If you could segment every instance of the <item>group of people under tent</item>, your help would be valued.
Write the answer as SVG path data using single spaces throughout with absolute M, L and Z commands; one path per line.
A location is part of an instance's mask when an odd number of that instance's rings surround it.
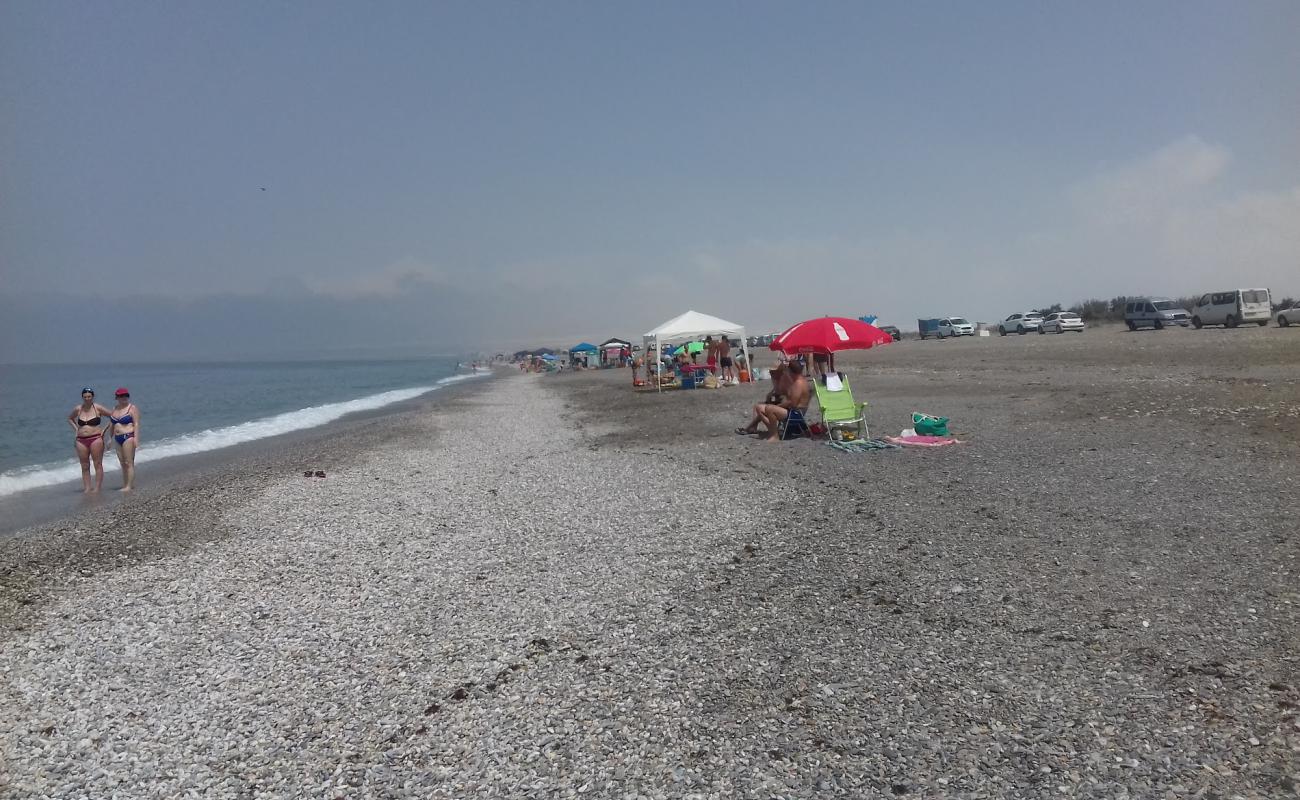
M 725 335 L 713 336 L 708 334 L 702 342 L 694 342 L 681 345 L 670 353 L 667 347 L 664 353 L 655 353 L 653 347 L 645 353 L 644 358 L 636 358 L 631 361 L 633 386 L 642 386 L 641 371 L 644 367 L 646 380 L 656 375 L 661 382 L 673 375 L 680 376 L 684 373 L 703 371 L 717 378 L 720 385 L 727 386 L 750 381 L 748 367 L 743 356 L 733 356 L 733 345 Z M 701 365 L 701 356 L 705 361 Z

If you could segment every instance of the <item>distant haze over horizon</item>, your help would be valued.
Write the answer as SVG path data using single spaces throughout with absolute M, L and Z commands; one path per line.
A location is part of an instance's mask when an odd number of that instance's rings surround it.
M 157 6 L 15 2 L 0 11 L 0 362 L 377 356 L 514 349 L 631 339 L 691 307 L 766 334 L 810 316 L 872 314 L 908 330 L 918 317 L 954 315 L 993 322 L 1014 311 L 1119 295 L 1187 295 L 1238 287 L 1270 287 L 1276 297 L 1300 295 L 1300 4 L 983 5 L 745 4 L 252 4 Z

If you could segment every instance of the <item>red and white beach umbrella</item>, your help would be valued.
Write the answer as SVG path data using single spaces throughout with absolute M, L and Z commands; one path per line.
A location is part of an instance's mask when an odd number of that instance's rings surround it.
M 866 349 L 879 345 L 892 343 L 893 339 L 889 334 L 872 325 L 859 320 L 839 317 L 823 317 L 798 323 L 790 327 L 771 343 L 770 349 L 788 354 L 809 353 L 827 354 L 843 350 Z

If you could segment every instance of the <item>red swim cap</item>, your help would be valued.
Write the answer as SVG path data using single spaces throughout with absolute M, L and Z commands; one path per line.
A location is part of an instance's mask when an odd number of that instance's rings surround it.
M 115 392 L 115 396 L 129 396 L 129 390 L 124 387 L 119 387 Z

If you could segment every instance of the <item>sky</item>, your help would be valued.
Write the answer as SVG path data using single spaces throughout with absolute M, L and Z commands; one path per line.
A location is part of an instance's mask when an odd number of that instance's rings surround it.
M 760 334 L 812 316 L 873 314 L 901 326 L 944 314 L 993 321 L 1027 308 L 1123 294 L 1189 295 L 1235 287 L 1270 287 L 1278 298 L 1300 290 L 1300 3 L 626 3 L 139 3 L 12 0 L 0 5 L 0 362 L 91 360 L 105 350 L 141 360 L 406 355 L 633 338 L 688 308 L 733 320 Z

